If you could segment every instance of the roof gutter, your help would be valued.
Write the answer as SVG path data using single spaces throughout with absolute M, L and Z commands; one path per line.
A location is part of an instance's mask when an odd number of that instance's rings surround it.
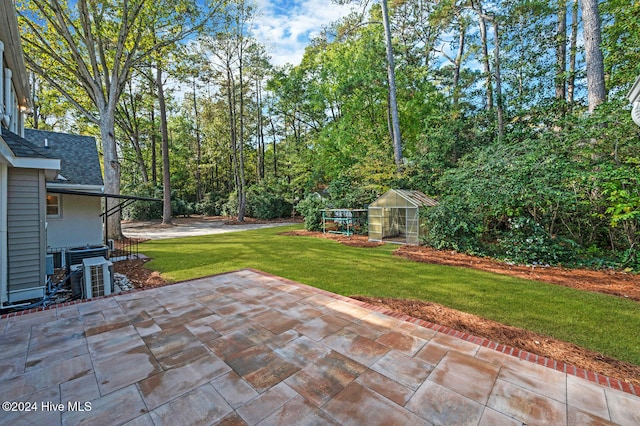
M 91 185 L 75 184 L 71 184 L 51 182 L 46 182 L 46 189 L 64 189 L 72 191 L 80 191 L 89 192 L 100 193 L 100 194 L 104 192 L 104 185 Z

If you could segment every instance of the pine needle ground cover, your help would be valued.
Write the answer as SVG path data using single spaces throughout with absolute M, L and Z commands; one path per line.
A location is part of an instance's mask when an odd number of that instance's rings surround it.
M 180 281 L 247 268 L 253 268 L 342 295 L 349 296 L 355 295 L 412 299 L 435 302 L 456 309 L 509 325 L 526 329 L 572 343 L 640 366 L 640 307 L 637 302 L 616 297 L 464 268 L 419 263 L 393 256 L 396 245 L 389 244 L 374 248 L 349 247 L 330 240 L 308 237 L 278 235 L 289 230 L 300 229 L 299 225 L 196 237 L 150 241 L 141 245 L 141 252 L 154 259 L 146 265 L 171 281 Z

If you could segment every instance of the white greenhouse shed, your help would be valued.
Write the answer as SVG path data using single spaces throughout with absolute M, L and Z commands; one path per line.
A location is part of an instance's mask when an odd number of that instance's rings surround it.
M 370 241 L 385 241 L 416 245 L 420 244 L 420 208 L 436 206 L 438 202 L 419 191 L 396 189 L 391 189 L 368 206 L 368 228 Z

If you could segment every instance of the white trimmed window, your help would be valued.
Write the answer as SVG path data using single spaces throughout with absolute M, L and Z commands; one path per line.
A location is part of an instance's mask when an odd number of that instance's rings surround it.
M 47 194 L 46 201 L 46 211 L 47 217 L 53 218 L 57 218 L 61 217 L 61 194 Z

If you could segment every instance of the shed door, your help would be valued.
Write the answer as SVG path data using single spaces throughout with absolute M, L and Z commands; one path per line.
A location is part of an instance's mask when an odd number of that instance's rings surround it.
M 419 210 L 416 208 L 406 208 L 406 240 L 407 244 L 419 245 Z
M 382 241 L 383 237 L 383 208 L 373 207 L 369 207 L 368 212 L 368 224 L 369 240 L 378 241 Z

